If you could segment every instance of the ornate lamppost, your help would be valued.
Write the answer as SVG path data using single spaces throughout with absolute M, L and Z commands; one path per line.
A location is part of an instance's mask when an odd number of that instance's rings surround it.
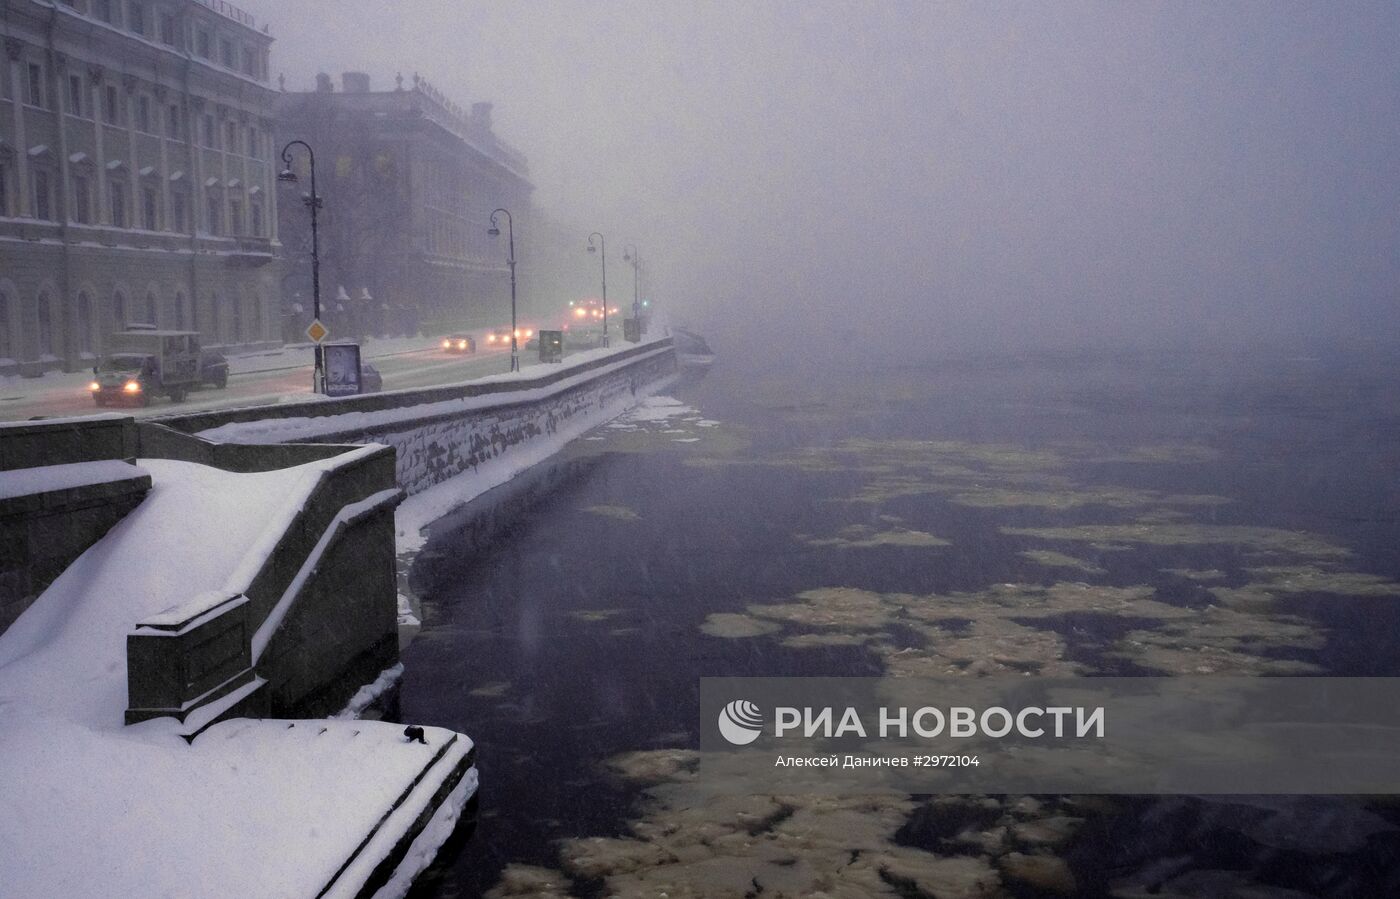
M 627 244 L 624 248 L 624 260 L 630 262 L 634 270 L 634 292 L 633 317 L 637 323 L 638 334 L 640 335 L 641 327 L 639 292 L 638 288 L 640 260 L 639 252 L 635 244 Z
M 505 215 L 508 226 L 508 254 L 507 261 L 510 271 L 511 299 L 511 366 L 510 371 L 515 372 L 520 370 L 518 351 L 516 316 L 516 280 L 515 269 L 516 263 L 513 244 L 513 219 L 509 211 L 504 208 L 497 208 L 491 214 L 490 218 L 491 226 L 487 233 L 491 236 L 500 236 L 497 217 L 500 213 Z
M 309 158 L 311 187 L 310 194 L 304 197 L 303 202 L 310 208 L 312 241 L 313 315 L 314 322 L 319 322 L 321 315 L 319 280 L 318 210 L 322 204 L 316 188 L 316 171 L 314 151 L 304 140 L 292 140 L 285 145 L 280 155 L 286 167 L 278 176 L 278 182 L 294 184 L 298 182 L 298 176 L 291 170 L 291 152 L 293 145 L 304 148 Z M 325 393 L 323 355 L 320 340 L 316 338 L 313 383 L 313 392 Z
M 608 311 L 606 285 L 606 253 L 604 237 L 600 232 L 594 232 L 589 235 L 587 250 L 590 254 L 601 250 L 602 279 L 603 329 L 603 347 L 607 349 L 609 345 L 608 328 Z M 594 246 L 594 237 L 598 237 L 598 248 Z

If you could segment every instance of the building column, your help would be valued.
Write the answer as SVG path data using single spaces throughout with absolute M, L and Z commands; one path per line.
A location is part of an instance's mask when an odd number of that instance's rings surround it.
M 159 191 L 158 199 L 161 213 L 160 230 L 171 231 L 173 221 L 170 184 L 170 172 L 168 144 L 171 139 L 168 133 L 168 94 L 165 86 L 157 84 L 154 90 L 155 101 L 159 107 L 157 115 L 159 126 L 159 167 L 158 171 Z
M 72 266 L 70 225 L 73 221 L 72 204 L 71 164 L 68 150 L 66 112 L 68 97 L 63 87 L 68 66 L 66 55 L 50 50 L 49 57 L 50 98 L 56 125 L 58 169 L 57 188 L 60 196 L 56 205 L 60 212 L 60 231 L 62 247 L 62 264 L 58 274 L 59 308 L 57 317 L 51 314 L 51 321 L 62 328 L 61 341 L 64 371 L 77 371 L 80 350 L 76 337 L 76 306 L 72 290 Z
M 187 72 L 185 95 L 186 138 L 191 162 L 190 207 L 191 250 L 197 250 L 199 243 L 200 219 L 205 213 L 204 156 L 197 137 L 199 133 L 198 117 L 202 114 L 206 100 L 189 93 Z M 211 305 L 206 315 L 201 315 L 202 289 L 198 269 L 198 252 L 192 252 L 190 258 L 190 286 L 191 320 L 198 323 L 202 336 L 202 342 L 213 343 L 217 338 L 208 331 L 209 319 L 213 314 Z
M 94 223 L 103 223 L 106 219 L 105 215 L 107 191 L 107 177 L 104 121 L 106 113 L 104 90 L 105 75 L 102 68 L 97 65 L 89 68 L 90 84 L 90 95 L 93 99 L 92 105 L 96 160 L 96 190 L 97 213 L 94 217 Z
M 20 216 L 31 216 L 29 158 L 23 111 L 23 100 L 24 82 L 22 78 L 23 63 L 21 58 L 23 45 L 17 38 L 5 38 L 5 46 L 13 96 L 11 104 L 16 144 L 15 148 L 18 212 Z
M 128 156 L 126 161 L 127 175 L 127 223 L 125 227 L 130 228 L 138 219 L 139 174 L 136 155 L 135 102 L 136 77 L 128 74 L 123 76 L 123 85 L 126 102 L 126 127 Z

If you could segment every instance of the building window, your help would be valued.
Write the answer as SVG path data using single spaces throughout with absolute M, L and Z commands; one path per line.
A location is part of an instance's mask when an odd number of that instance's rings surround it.
M 143 4 L 133 1 L 128 4 L 128 27 L 134 33 L 140 35 L 145 35 L 145 10 Z
M 41 108 L 47 108 L 47 93 L 45 89 L 42 66 L 31 62 L 27 68 L 28 72 L 27 95 L 26 100 L 29 105 Z
M 154 292 L 148 291 L 146 296 L 145 315 L 145 322 L 152 324 L 158 324 L 158 303 Z
M 115 180 L 109 182 L 109 190 L 111 221 L 112 227 L 123 228 L 128 227 L 128 223 L 125 204 L 126 192 L 124 184 Z
M 0 358 L 11 359 L 14 354 L 11 334 L 10 309 L 10 300 L 7 294 L 0 292 Z
M 180 140 L 180 107 L 175 104 L 170 104 L 167 110 L 167 132 L 169 138 Z
M 55 344 L 50 297 L 47 292 L 40 292 L 38 300 L 38 349 L 41 356 L 54 357 Z
M 213 236 L 221 236 L 222 212 L 220 199 L 218 193 L 210 193 L 207 197 L 206 207 L 207 211 L 207 232 Z
M 95 16 L 102 21 L 111 24 L 114 20 L 114 8 L 112 0 L 93 0 L 93 11 Z
M 85 291 L 79 293 L 77 300 L 76 319 L 77 340 L 78 348 L 81 353 L 91 353 L 93 348 L 92 302 L 90 296 Z
M 182 192 L 173 192 L 171 198 L 172 230 L 178 233 L 188 233 L 187 213 L 188 207 L 188 197 Z
M 232 120 L 227 120 L 225 126 L 225 141 L 224 146 L 232 153 L 236 153 L 238 148 L 237 131 L 237 123 Z
M 259 131 L 254 127 L 249 127 L 247 134 L 247 156 L 254 158 L 259 158 Z
M 263 236 L 262 215 L 262 205 L 255 201 L 250 204 L 250 236 L 259 237 Z
M 257 73 L 257 61 L 255 52 L 251 48 L 243 47 L 242 54 L 243 73 L 251 77 L 256 77 Z
M 244 233 L 243 222 L 243 204 L 241 200 L 236 199 L 232 199 L 229 204 L 230 216 L 230 234 L 236 236 Z
M 83 101 L 84 93 L 81 75 L 70 74 L 68 78 L 69 92 L 69 113 L 76 116 L 83 116 L 85 105 Z
M 90 224 L 92 220 L 91 211 L 91 196 L 89 178 L 85 175 L 76 173 L 72 176 L 73 188 L 73 219 L 80 224 Z
M 213 115 L 206 113 L 203 117 L 203 124 L 204 138 L 203 142 L 206 147 L 217 148 L 215 121 Z
M 150 106 L 150 102 L 148 97 L 144 95 L 137 96 L 136 110 L 137 126 L 140 131 L 147 133 L 151 133 Z
M 33 170 L 33 212 L 35 218 L 43 220 L 53 220 L 52 209 L 52 178 L 48 169 L 37 167 Z
M 174 15 L 167 13 L 161 13 L 159 20 L 160 38 L 163 43 L 168 46 L 176 46 L 176 21 Z
M 121 100 L 117 87 L 109 84 L 105 86 L 104 95 L 104 121 L 109 124 L 114 125 L 120 124 Z
M 196 51 L 198 56 L 204 59 L 209 59 L 211 56 L 211 35 L 207 30 L 199 29 L 196 35 Z
M 236 67 L 234 48 L 232 41 L 226 38 L 220 39 L 220 61 L 225 68 L 232 69 Z
M 186 323 L 185 297 L 182 292 L 177 292 L 175 296 L 174 305 L 174 326 L 176 330 L 184 330 Z
M 153 231 L 159 230 L 158 203 L 158 193 L 153 187 L 145 187 L 142 192 L 142 223 L 144 230 Z
M 12 213 L 10 211 L 9 194 L 9 177 L 10 165 L 6 157 L 0 156 L 0 216 L 8 216 Z
M 121 331 L 126 330 L 128 322 L 126 297 L 122 292 L 118 291 L 113 294 L 113 314 L 114 330 Z

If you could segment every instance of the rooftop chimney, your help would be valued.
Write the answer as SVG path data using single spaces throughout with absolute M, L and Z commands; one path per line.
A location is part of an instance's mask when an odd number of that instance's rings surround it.
M 361 72 L 344 72 L 342 75 L 342 88 L 345 93 L 370 93 L 370 77 L 367 73 Z
M 490 132 L 492 125 L 492 114 L 493 104 L 489 102 L 476 102 L 471 105 L 470 119 L 472 124 Z
M 316 75 L 316 92 L 328 93 L 333 91 L 333 87 L 331 79 L 327 73 L 321 72 Z

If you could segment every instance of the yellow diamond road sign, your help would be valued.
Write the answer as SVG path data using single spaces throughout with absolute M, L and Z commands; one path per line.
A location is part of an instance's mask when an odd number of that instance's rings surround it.
M 313 342 L 318 343 L 322 342 L 329 333 L 328 329 L 319 319 L 315 319 L 306 330 L 306 334 Z

